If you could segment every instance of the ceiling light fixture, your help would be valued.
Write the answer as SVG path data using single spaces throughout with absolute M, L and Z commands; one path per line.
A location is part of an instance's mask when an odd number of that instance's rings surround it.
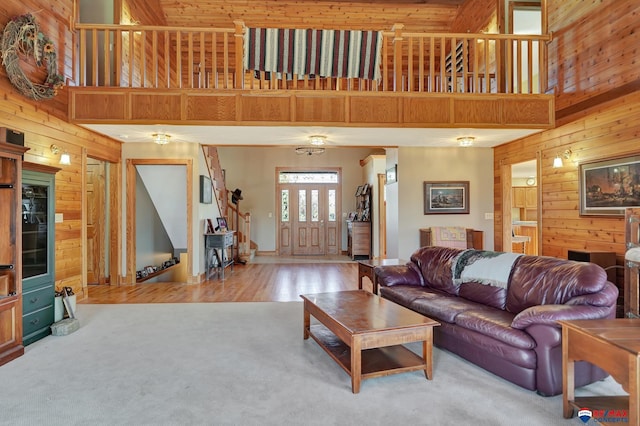
M 324 145 L 326 141 L 327 137 L 323 135 L 311 135 L 313 136 L 309 136 L 309 142 L 311 145 L 318 146 Z
M 71 165 L 70 156 L 65 149 L 64 152 L 60 147 L 54 144 L 53 143 L 50 147 L 51 152 L 55 155 L 61 154 L 60 155 L 60 157 L 59 164 L 64 165 Z
M 557 154 L 553 161 L 553 168 L 558 168 L 563 167 L 563 158 L 568 161 L 571 157 L 572 153 L 571 149 L 567 149 L 561 154 Z
M 457 138 L 457 139 L 459 146 L 464 147 L 469 147 L 473 145 L 475 138 L 476 137 L 466 136 L 465 137 L 461 137 Z
M 295 149 L 296 153 L 296 154 L 303 155 L 309 155 L 307 156 L 315 155 L 319 155 L 324 153 L 325 152 L 325 148 L 313 146 L 306 147 L 304 146 L 300 146 Z
M 152 135 L 154 143 L 161 145 L 165 145 L 169 143 L 169 140 L 171 136 L 165 133 L 155 133 Z

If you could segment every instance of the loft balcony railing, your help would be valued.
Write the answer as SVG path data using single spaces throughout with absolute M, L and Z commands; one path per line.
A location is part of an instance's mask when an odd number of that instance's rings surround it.
M 195 89 L 294 90 L 390 92 L 435 93 L 447 93 L 542 94 L 546 92 L 546 45 L 552 38 L 548 35 L 413 33 L 403 31 L 402 25 L 395 25 L 392 31 L 384 31 L 381 58 L 381 82 L 363 79 L 298 76 L 278 78 L 275 74 L 243 69 L 243 36 L 245 29 L 243 22 L 235 22 L 235 28 L 228 29 L 86 24 L 75 24 L 78 48 L 75 84 L 81 87 L 106 87 L 162 89 Z

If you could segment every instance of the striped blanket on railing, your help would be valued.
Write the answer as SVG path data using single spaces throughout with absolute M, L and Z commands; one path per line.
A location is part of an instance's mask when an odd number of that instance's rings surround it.
M 382 33 L 377 31 L 291 29 L 247 28 L 244 37 L 244 70 L 272 72 L 281 75 L 285 74 L 290 80 L 295 74 L 300 78 L 306 75 L 311 76 L 367 79 L 377 81 L 381 79 L 380 65 L 381 59 Z

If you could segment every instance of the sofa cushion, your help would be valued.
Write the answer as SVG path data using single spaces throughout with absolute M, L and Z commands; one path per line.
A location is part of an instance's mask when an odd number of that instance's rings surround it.
M 607 279 L 606 272 L 599 266 L 593 263 L 570 261 L 556 258 L 536 256 L 522 256 L 514 267 L 507 291 L 506 309 L 513 313 L 518 313 L 532 306 L 552 304 L 563 304 L 575 297 L 602 291 L 606 287 Z
M 483 307 L 482 309 L 465 311 L 458 314 L 455 319 L 456 325 L 485 335 L 492 338 L 503 342 L 509 345 L 523 349 L 531 349 L 535 348 L 536 344 L 533 338 L 527 333 L 518 329 L 512 328 L 511 325 L 515 315 L 509 312 L 487 307 Z
M 459 286 L 459 296 L 472 301 L 498 309 L 504 310 L 506 305 L 506 297 L 507 293 L 506 289 L 502 288 L 474 282 L 470 282 L 468 283 L 464 283 Z
M 431 291 L 427 288 L 413 285 L 400 284 L 387 287 L 382 285 L 379 289 L 380 295 L 385 298 L 408 308 L 412 302 L 419 297 L 425 297 L 423 296 Z M 444 293 L 439 293 L 442 295 L 447 295 Z
M 474 309 L 479 309 L 483 306 L 467 300 L 463 298 L 454 296 L 439 292 L 431 292 L 415 299 L 407 306 L 411 309 L 433 319 L 450 323 L 455 323 L 458 315 L 463 312 Z
M 495 361 L 501 359 L 518 366 L 529 369 L 534 369 L 538 368 L 536 350 L 524 349 L 512 346 L 485 334 L 456 325 L 454 325 L 443 322 L 440 327 L 435 327 L 434 332 L 434 341 L 437 345 L 438 341 L 449 340 L 446 348 L 457 354 L 457 346 L 468 347 L 472 346 L 477 348 L 473 356 L 470 354 L 462 355 L 466 358 L 477 364 L 483 365 L 487 362 Z M 443 339 L 442 335 L 449 335 L 452 337 Z M 460 343 L 456 343 L 454 339 L 459 339 Z M 495 369 L 500 366 L 494 365 Z M 487 358 L 487 354 L 492 355 Z
M 465 250 L 450 248 L 432 246 L 420 248 L 412 254 L 410 259 L 419 269 L 424 279 L 424 285 L 428 287 L 440 290 L 454 295 L 458 295 L 458 286 L 454 283 L 452 274 L 453 272 L 453 266 L 457 256 Z

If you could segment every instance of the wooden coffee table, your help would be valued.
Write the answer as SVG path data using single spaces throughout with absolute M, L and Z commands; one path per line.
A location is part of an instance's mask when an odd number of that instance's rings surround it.
M 611 418 L 628 414 L 628 421 L 624 424 L 637 425 L 640 420 L 640 319 L 605 319 L 601 320 L 586 320 L 558 321 L 562 326 L 563 372 L 563 414 L 566 419 L 572 417 L 576 408 L 579 410 L 585 408 L 591 410 L 594 418 Z M 574 361 L 586 361 L 596 365 L 610 374 L 628 392 L 629 396 L 613 396 L 575 397 Z
M 304 302 L 304 339 L 313 338 L 351 377 L 352 393 L 359 393 L 361 380 L 393 374 L 420 370 L 424 370 L 427 379 L 432 380 L 433 327 L 441 324 L 433 320 L 364 290 L 300 295 Z M 403 344 L 422 341 L 422 357 L 407 348 Z M 311 315 L 321 323 L 311 326 Z

